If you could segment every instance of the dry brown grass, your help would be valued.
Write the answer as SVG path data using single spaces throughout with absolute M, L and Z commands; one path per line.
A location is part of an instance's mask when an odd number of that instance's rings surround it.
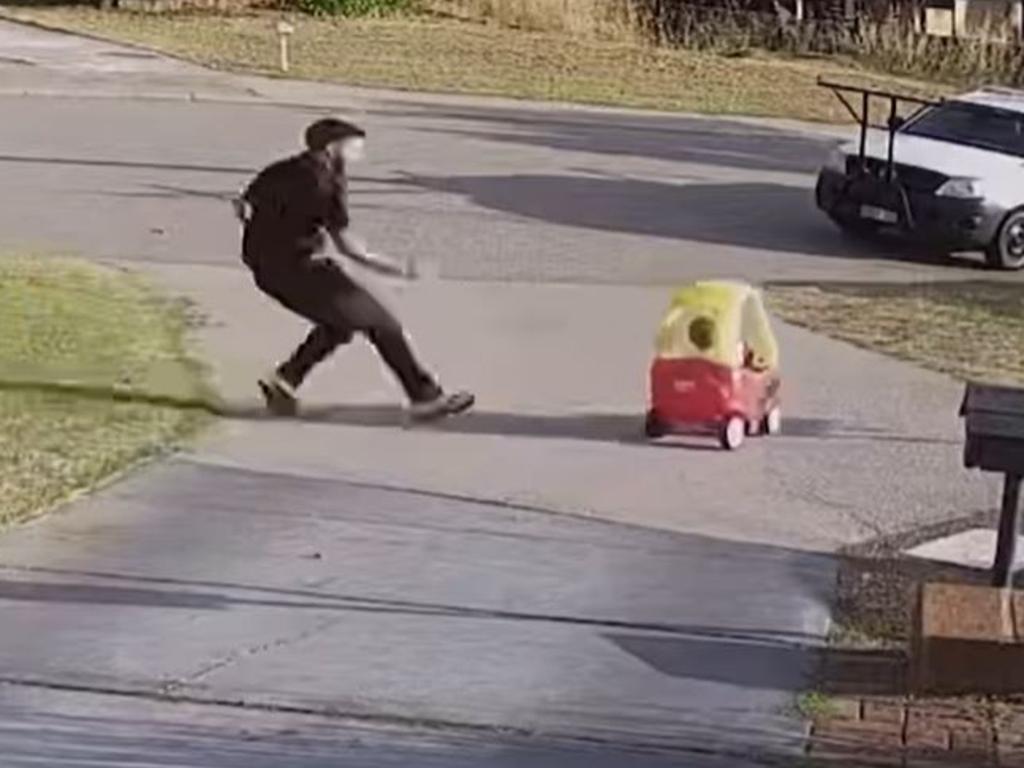
M 963 379 L 1013 385 L 1024 385 L 1024 290 L 1019 283 L 978 282 L 902 285 L 825 284 L 818 286 L 774 286 L 766 292 L 772 308 L 784 320 L 833 337 Z
M 1024 285 L 1012 282 L 973 281 L 918 284 L 864 284 L 774 285 L 764 291 L 773 313 L 787 322 L 960 379 L 1024 386 Z M 832 643 L 844 647 L 900 647 L 908 638 L 917 586 L 928 581 L 985 580 L 987 574 L 901 556 L 909 546 L 978 526 L 993 524 L 991 511 L 893 537 L 856 546 L 841 559 Z
M 818 74 L 865 79 L 863 70 L 832 62 L 756 54 L 738 57 L 690 50 L 676 50 L 563 34 L 513 30 L 495 24 L 426 17 L 379 19 L 318 19 L 297 16 L 293 48 L 293 76 L 356 85 L 463 93 L 683 111 L 786 117 L 844 123 L 849 117 L 831 94 L 816 85 Z M 7 8 L 9 15 L 68 30 L 146 46 L 225 70 L 275 75 L 278 57 L 274 28 L 278 15 L 269 12 L 218 16 L 196 13 L 158 15 L 99 11 L 83 8 Z M 877 84 L 891 84 L 931 95 L 945 91 L 942 87 L 903 80 L 868 78 Z
M 626 0 L 428 0 L 424 6 L 436 12 L 451 14 L 457 18 L 491 22 L 510 28 L 538 32 L 556 32 L 589 39 L 600 39 L 641 43 L 643 38 L 633 2 Z
M 1019 81 L 1023 61 L 1021 48 L 1007 43 L 1015 38 L 1007 24 L 993 21 L 986 21 L 973 30 L 972 36 L 954 40 L 947 38 L 926 35 L 889 25 L 866 26 L 860 41 L 859 58 L 882 70 L 897 73 L 923 75 L 966 85 L 981 82 L 997 82 L 1011 84 Z
M 660 36 L 683 48 L 735 53 L 756 50 L 784 52 L 792 54 L 840 54 L 882 72 L 935 79 L 967 86 L 981 81 L 1018 82 L 1024 69 L 1024 53 L 1014 42 L 1018 35 L 1010 17 L 996 13 L 969 13 L 968 28 L 956 39 L 923 34 L 908 23 L 862 19 L 855 36 L 845 25 L 811 24 L 795 26 L 782 23 L 777 15 L 688 5 L 671 5 L 662 18 L 642 19 L 638 7 L 653 6 L 642 0 L 428 0 L 430 9 L 452 12 L 463 18 L 486 20 L 513 28 L 564 33 L 586 37 L 649 44 L 656 28 Z

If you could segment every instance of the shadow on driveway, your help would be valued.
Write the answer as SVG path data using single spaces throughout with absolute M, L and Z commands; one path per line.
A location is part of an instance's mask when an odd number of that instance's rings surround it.
M 501 144 L 527 146 L 559 151 L 642 158 L 761 171 L 814 173 L 838 139 L 830 137 L 803 135 L 735 121 L 679 117 L 648 117 L 607 115 L 582 117 L 535 111 L 432 109 L 409 109 L 397 115 L 462 122 L 468 127 L 450 128 L 419 127 L 421 131 Z M 383 114 L 397 114 L 393 109 Z
M 462 197 L 482 208 L 562 226 L 822 257 L 936 261 L 932 255 L 888 237 L 877 237 L 865 242 L 845 237 L 815 207 L 812 189 L 772 183 L 675 183 L 601 175 L 528 175 L 431 177 L 405 174 L 395 182 Z
M 612 633 L 604 637 L 660 673 L 673 677 L 703 679 L 745 688 L 779 689 L 779 670 L 804 670 L 804 679 L 818 677 L 820 688 L 830 694 L 897 695 L 905 691 L 906 660 L 903 652 L 896 650 L 850 650 L 816 647 L 808 654 L 808 646 L 781 638 L 761 637 L 708 639 L 701 637 L 676 637 Z M 795 691 L 802 689 L 801 680 L 789 687 Z M 824 677 L 819 671 L 824 667 L 828 672 Z M 724 647 L 731 643 L 733 648 Z

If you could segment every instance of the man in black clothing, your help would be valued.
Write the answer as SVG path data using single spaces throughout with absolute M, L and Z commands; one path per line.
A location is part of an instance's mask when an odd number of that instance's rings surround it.
M 297 411 L 296 391 L 313 368 L 357 333 L 363 333 L 397 377 L 409 401 L 411 415 L 418 419 L 429 419 L 461 412 L 471 407 L 475 398 L 468 392 L 446 394 L 415 358 L 399 322 L 372 294 L 346 274 L 339 263 L 324 254 L 329 238 L 341 254 L 383 274 L 416 278 L 413 262 L 404 265 L 370 252 L 349 232 L 345 163 L 360 158 L 365 132 L 355 125 L 334 118 L 316 121 L 305 130 L 306 151 L 266 167 L 233 202 L 237 216 L 244 224 L 242 255 L 260 290 L 313 324 L 313 329 L 287 360 L 258 382 L 271 412 L 290 416 Z

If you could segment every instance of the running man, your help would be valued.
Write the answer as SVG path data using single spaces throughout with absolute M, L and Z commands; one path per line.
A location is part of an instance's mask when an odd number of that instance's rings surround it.
M 361 159 L 366 133 L 356 125 L 332 118 L 316 121 L 305 132 L 306 151 L 265 167 L 233 202 L 236 215 L 244 226 L 242 256 L 260 290 L 313 324 L 313 329 L 288 359 L 257 382 L 271 412 L 280 415 L 296 415 L 298 408 L 297 390 L 315 366 L 360 332 L 368 339 L 402 385 L 414 420 L 427 420 L 463 412 L 474 404 L 474 395 L 464 391 L 446 393 L 416 359 L 399 321 L 366 289 L 346 273 L 339 262 L 325 254 L 328 238 L 341 254 L 380 273 L 415 280 L 415 262 L 400 263 L 371 252 L 349 231 L 346 164 Z

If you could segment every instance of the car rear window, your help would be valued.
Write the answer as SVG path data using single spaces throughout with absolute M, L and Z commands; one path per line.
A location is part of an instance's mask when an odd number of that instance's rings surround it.
M 986 149 L 1018 157 L 1024 157 L 1024 114 L 991 107 L 960 102 L 947 102 L 926 112 L 907 126 L 903 132 L 908 134 Z

